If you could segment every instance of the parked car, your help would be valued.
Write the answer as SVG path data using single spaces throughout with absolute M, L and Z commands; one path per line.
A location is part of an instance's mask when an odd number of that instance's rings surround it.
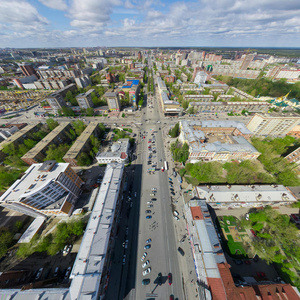
M 149 264 L 150 266 L 150 261 L 149 260 L 145 261 L 142 265 L 142 268 L 144 268 L 148 266 Z
M 147 244 L 151 243 L 152 239 L 150 238 L 148 239 L 147 239 L 145 243 Z
M 145 251 L 141 259 L 142 263 L 144 261 L 147 255 L 147 251 L 146 253 Z
M 151 248 L 151 244 L 146 244 L 144 247 L 144 249 L 150 249 Z
M 184 250 L 180 247 L 178 247 L 178 251 L 183 257 L 185 254 Z
M 147 219 L 152 219 L 152 216 L 151 215 L 147 215 L 146 218 Z
M 35 277 L 35 280 L 39 280 L 42 274 L 43 270 L 43 268 L 40 268 L 37 273 Z
M 143 276 L 145 276 L 151 272 L 151 267 L 147 268 L 144 272 L 143 270 L 143 274 L 142 272 Z
M 149 285 L 150 283 L 150 279 L 143 279 L 142 281 L 142 285 Z
M 71 267 L 69 266 L 66 271 L 64 278 L 65 280 L 69 278 L 70 273 L 71 269 Z
M 174 216 L 178 216 L 179 214 L 177 210 L 174 210 L 173 213 Z

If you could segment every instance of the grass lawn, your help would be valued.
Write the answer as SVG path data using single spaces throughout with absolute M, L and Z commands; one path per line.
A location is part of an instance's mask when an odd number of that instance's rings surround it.
M 234 241 L 232 236 L 231 235 L 227 235 L 228 240 L 227 245 L 229 252 L 230 255 L 233 256 L 244 256 L 246 258 L 248 257 L 245 250 L 244 251 L 243 243 Z
M 241 227 L 240 227 L 238 219 L 232 216 L 222 216 L 224 217 L 220 217 L 219 220 L 220 225 L 224 230 L 227 234 L 228 233 L 230 232 L 228 228 L 228 226 L 233 226 L 237 227 L 238 232 L 245 232 L 245 229 Z

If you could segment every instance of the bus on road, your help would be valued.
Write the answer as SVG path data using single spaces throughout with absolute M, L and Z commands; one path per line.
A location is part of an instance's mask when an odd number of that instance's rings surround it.
M 168 170 L 168 165 L 167 161 L 164 161 L 164 169 L 167 170 Z

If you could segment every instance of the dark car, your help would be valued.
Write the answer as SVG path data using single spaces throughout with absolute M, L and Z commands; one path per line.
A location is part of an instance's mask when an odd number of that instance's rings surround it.
M 170 272 L 168 275 L 168 282 L 170 286 L 172 283 L 172 275 Z
M 174 295 L 170 295 L 170 300 L 174 300 L 174 298 L 175 300 Z
M 185 254 L 184 250 L 180 247 L 178 247 L 178 251 L 183 257 Z
M 149 285 L 150 283 L 150 279 L 143 279 L 142 281 L 142 285 Z

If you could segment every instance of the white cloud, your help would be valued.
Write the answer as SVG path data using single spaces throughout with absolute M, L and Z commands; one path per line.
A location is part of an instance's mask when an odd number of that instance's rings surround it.
M 7 0 L 0 0 L 0 22 L 12 24 L 21 24 L 25 26 L 32 23 L 44 25 L 50 23 L 47 19 L 39 14 L 34 6 L 25 1 Z
M 39 2 L 40 2 L 46 6 L 53 9 L 60 10 L 66 10 L 67 8 L 67 4 L 65 0 L 39 0 Z

